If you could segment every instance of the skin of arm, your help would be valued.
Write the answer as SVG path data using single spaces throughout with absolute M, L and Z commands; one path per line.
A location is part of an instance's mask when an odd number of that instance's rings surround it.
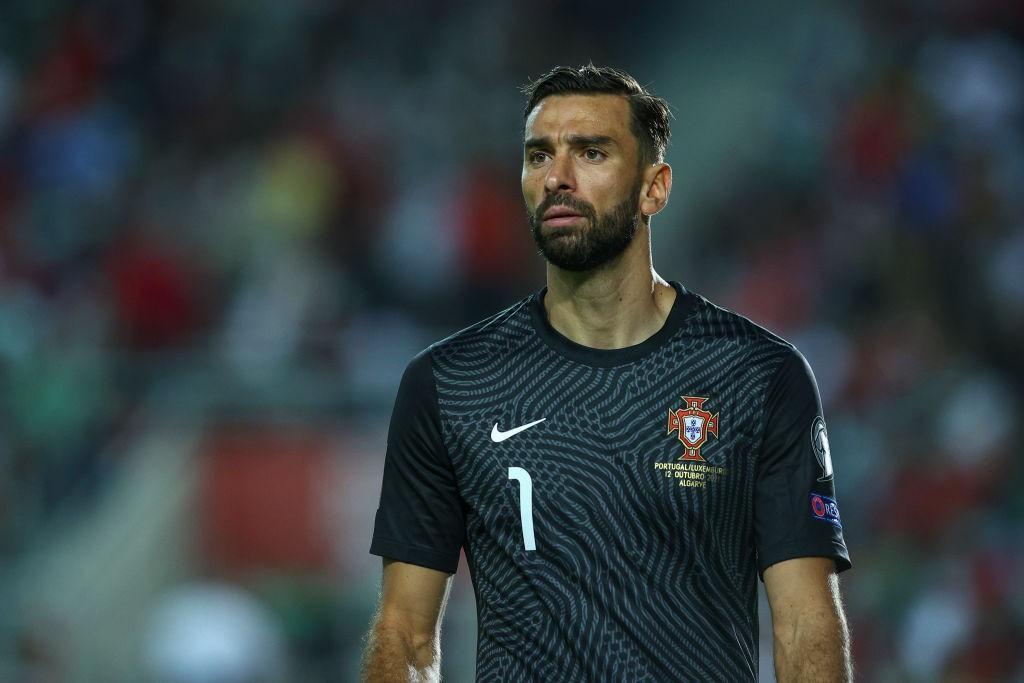
M 452 575 L 411 564 L 385 559 L 383 563 L 383 578 L 379 606 L 367 638 L 363 667 L 363 680 L 372 683 L 432 683 L 440 680 L 440 627 L 450 590 Z
M 841 601 L 838 578 L 833 560 L 829 558 L 808 557 L 788 560 L 770 566 L 764 573 L 764 583 L 771 610 L 774 635 L 774 656 L 776 677 L 779 683 L 794 683 L 808 681 L 824 683 L 853 681 L 849 632 Z

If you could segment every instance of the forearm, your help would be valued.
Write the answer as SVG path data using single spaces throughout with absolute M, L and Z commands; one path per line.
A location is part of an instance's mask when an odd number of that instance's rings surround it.
M 779 683 L 801 683 L 808 680 L 817 683 L 847 682 L 852 680 L 852 668 L 849 632 L 839 597 L 837 584 L 833 576 L 833 603 L 816 610 L 799 611 L 793 618 L 774 625 L 774 653 L 776 677 Z
M 437 637 L 415 637 L 402 629 L 390 627 L 379 623 L 370 631 L 364 662 L 363 677 L 369 683 L 434 683 L 440 680 L 440 650 Z

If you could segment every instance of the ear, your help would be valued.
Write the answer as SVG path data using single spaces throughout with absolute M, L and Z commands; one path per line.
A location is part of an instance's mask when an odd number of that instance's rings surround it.
M 644 170 L 642 186 L 642 193 L 640 199 L 640 209 L 643 216 L 648 217 L 660 212 L 668 202 L 672 184 L 672 169 L 667 163 L 652 164 Z

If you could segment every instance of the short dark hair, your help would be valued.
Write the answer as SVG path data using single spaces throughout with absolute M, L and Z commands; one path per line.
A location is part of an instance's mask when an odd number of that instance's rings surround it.
M 608 94 L 621 95 L 629 101 L 631 112 L 631 130 L 639 142 L 641 162 L 645 164 L 662 162 L 671 137 L 670 122 L 671 113 L 665 100 L 648 92 L 634 77 L 619 69 L 589 65 L 578 67 L 557 66 L 544 75 L 520 88 L 528 99 L 524 114 L 524 121 L 542 99 L 554 95 L 587 94 Z

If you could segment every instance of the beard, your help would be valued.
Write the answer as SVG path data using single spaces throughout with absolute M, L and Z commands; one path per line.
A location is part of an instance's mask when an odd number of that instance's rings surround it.
M 532 236 L 541 254 L 549 263 L 566 270 L 576 272 L 588 271 L 603 265 L 620 255 L 631 243 L 640 226 L 638 193 L 640 186 L 639 181 L 628 198 L 600 217 L 592 205 L 571 195 L 563 194 L 551 194 L 532 212 L 528 211 Z M 581 215 L 587 223 L 581 227 L 560 227 L 543 229 L 543 214 L 553 206 L 563 206 Z

